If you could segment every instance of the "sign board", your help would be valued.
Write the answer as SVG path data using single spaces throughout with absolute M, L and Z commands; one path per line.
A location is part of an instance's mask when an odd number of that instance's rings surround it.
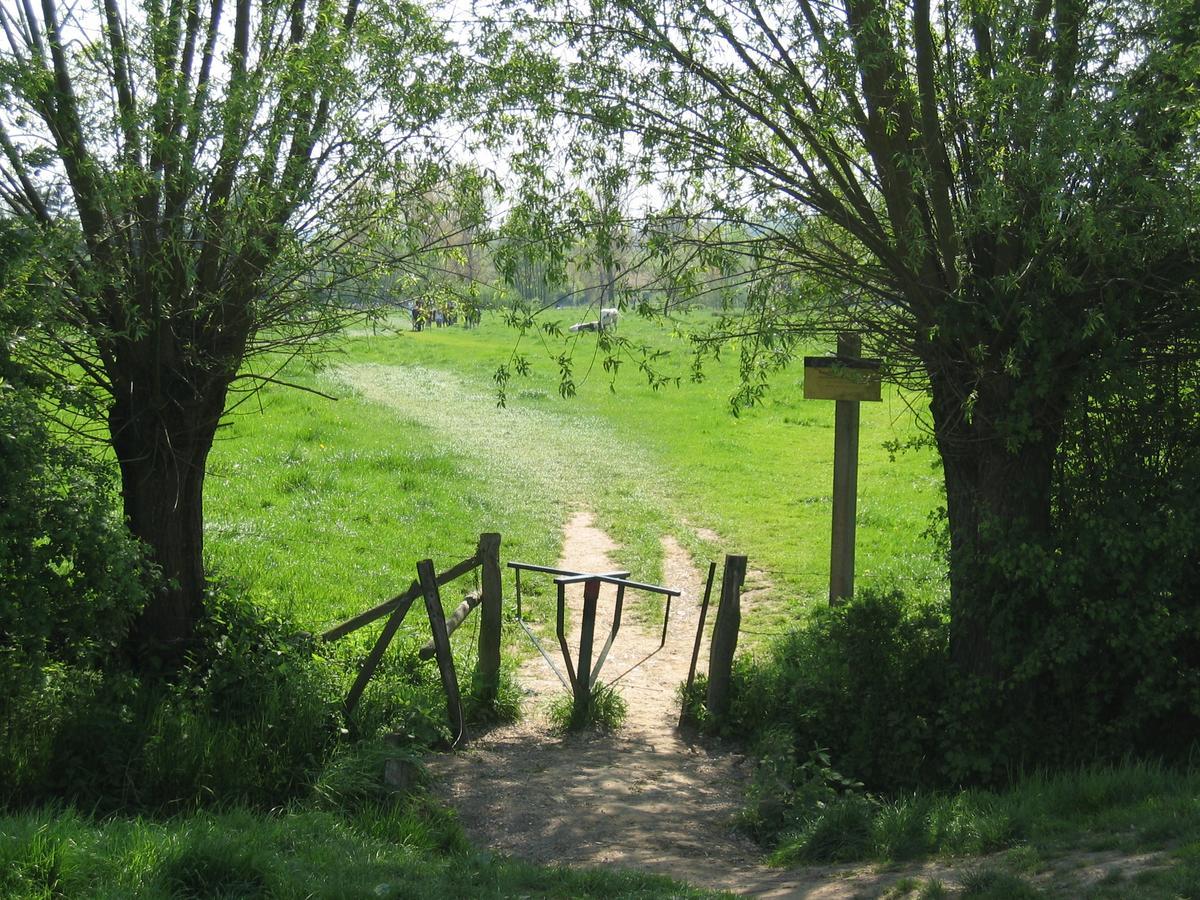
M 837 356 L 833 357 L 804 357 L 804 398 L 843 401 L 881 401 L 881 360 Z

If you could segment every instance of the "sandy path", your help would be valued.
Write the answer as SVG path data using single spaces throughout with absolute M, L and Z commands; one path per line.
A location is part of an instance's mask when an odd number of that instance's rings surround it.
M 679 710 L 675 688 L 686 679 L 703 590 L 702 579 L 677 541 L 664 536 L 664 584 L 684 592 L 673 605 L 666 645 L 658 651 L 662 620 L 639 608 L 639 595 L 627 594 L 622 627 L 600 677 L 606 682 L 629 670 L 615 685 L 630 707 L 625 724 L 615 734 L 555 737 L 544 710 L 565 689 L 541 657 L 535 654 L 523 664 L 518 676 L 528 695 L 523 721 L 477 735 L 463 751 L 429 760 L 439 793 L 458 813 L 465 829 L 475 844 L 538 863 L 595 866 L 613 865 L 667 875 L 706 888 L 763 897 L 832 900 L 886 897 L 901 879 L 941 882 L 949 897 L 961 894 L 964 874 L 983 867 L 1005 868 L 1004 855 L 946 863 L 935 861 L 880 868 L 862 865 L 812 866 L 783 871 L 761 865 L 761 850 L 731 827 L 743 799 L 750 766 L 740 754 L 688 740 L 675 729 Z M 1074 854 L 1051 860 L 1032 880 L 1051 896 L 1075 896 L 1115 872 L 1127 877 L 1164 865 L 1163 854 Z M 579 512 L 567 524 L 559 567 L 583 572 L 620 569 L 613 542 L 594 525 L 588 512 Z M 616 589 L 604 585 L 600 595 L 595 644 L 598 652 L 608 634 Z M 574 659 L 578 646 L 578 612 L 582 605 L 582 585 L 567 592 L 573 618 L 569 641 Z M 541 642 L 562 670 L 556 639 L 548 632 Z
M 478 843 L 540 863 L 613 864 L 671 875 L 709 886 L 735 887 L 731 871 L 753 867 L 757 848 L 730 828 L 742 796 L 746 771 L 741 756 L 711 752 L 680 737 L 674 729 L 679 712 L 674 688 L 686 679 L 703 586 L 681 547 L 671 538 L 665 538 L 664 582 L 685 592 L 673 605 L 667 645 L 621 678 L 616 687 L 630 706 L 625 724 L 616 734 L 555 737 L 545 716 L 545 706 L 564 689 L 540 656 L 530 657 L 518 675 L 529 694 L 523 721 L 478 737 L 464 752 L 433 761 L 443 795 L 458 811 L 468 834 Z M 599 679 L 613 679 L 658 649 L 662 620 L 646 621 L 640 596 L 628 592 L 621 629 Z M 559 567 L 583 571 L 609 571 L 619 568 L 611 540 L 593 525 L 589 513 L 577 513 L 567 525 Z M 616 588 L 606 585 L 600 593 L 596 652 L 608 634 Z M 582 585 L 568 590 L 568 604 L 576 614 L 582 603 Z M 542 642 L 561 668 L 555 640 L 548 634 Z M 574 657 L 578 647 L 577 614 L 573 617 L 570 642 Z
M 441 796 L 458 811 L 463 826 L 476 844 L 542 864 L 615 865 L 668 875 L 708 888 L 773 897 L 833 898 L 876 896 L 901 876 L 897 873 L 877 874 L 861 867 L 816 867 L 785 872 L 760 865 L 761 851 L 731 826 L 742 801 L 749 767 L 742 755 L 690 741 L 677 732 L 678 704 L 675 688 L 686 679 L 704 585 L 699 574 L 674 538 L 664 537 L 664 584 L 684 591 L 673 605 L 666 646 L 622 677 L 616 686 L 630 707 L 624 727 L 610 735 L 554 736 L 545 715 L 546 705 L 564 689 L 541 657 L 534 654 L 522 667 L 518 677 L 529 694 L 523 721 L 478 735 L 459 753 L 431 758 L 429 764 Z M 623 624 L 600 678 L 611 680 L 659 648 L 662 621 L 642 613 L 638 595 L 627 594 Z M 559 567 L 583 571 L 620 569 L 612 541 L 594 526 L 590 514 L 580 511 L 567 524 Z M 597 652 L 607 634 L 616 590 L 607 585 L 601 590 L 596 642 Z M 582 603 L 582 586 L 568 592 L 568 604 L 577 613 Z M 549 633 L 542 642 L 561 668 L 555 642 Z M 575 656 L 579 633 L 573 627 L 570 642 Z
M 893 867 L 880 872 L 862 865 L 807 867 L 784 872 L 759 865 L 759 849 L 730 828 L 742 800 L 749 767 L 740 756 L 678 736 L 676 687 L 685 680 L 703 587 L 686 554 L 670 537 L 663 539 L 665 584 L 685 591 L 673 608 L 667 646 L 617 684 L 630 707 L 627 724 L 614 736 L 554 738 L 541 710 L 563 688 L 536 653 L 524 665 L 519 677 L 530 694 L 523 722 L 474 737 L 466 750 L 429 759 L 441 791 L 477 844 L 537 862 L 582 865 L 612 864 L 670 875 L 702 886 L 764 896 L 827 900 L 880 896 L 902 878 L 940 879 L 953 893 L 964 872 L 990 861 L 972 860 Z M 366 399 L 394 409 L 403 421 L 434 429 L 455 452 L 501 489 L 526 499 L 532 489 L 556 504 L 567 496 L 585 496 L 597 479 L 633 490 L 665 485 L 664 477 L 636 447 L 620 441 L 598 420 L 533 409 L 495 410 L 493 397 L 453 373 L 413 366 L 343 365 L 330 374 L 334 384 L 350 385 Z M 1131 872 L 1160 865 L 1157 854 L 1131 858 L 1074 854 L 1059 861 L 1038 879 L 1056 896 L 1079 896 L 1079 886 L 1116 869 Z M 568 522 L 560 565 L 581 570 L 609 570 L 621 567 L 612 542 L 581 512 Z M 638 622 L 638 597 L 627 597 L 625 622 L 601 677 L 609 681 L 657 647 L 662 620 Z M 753 557 L 742 604 L 744 613 L 769 596 L 769 576 L 753 568 Z M 576 460 L 579 446 L 593 447 L 595 464 L 581 481 Z M 695 527 L 697 535 L 721 547 L 720 535 Z M 613 592 L 601 593 L 600 612 L 611 611 Z M 666 491 L 651 496 L 656 506 L 670 496 Z M 597 628 L 597 648 L 601 647 L 607 626 Z M 552 631 L 543 642 L 556 652 Z M 577 609 L 582 590 L 570 596 Z

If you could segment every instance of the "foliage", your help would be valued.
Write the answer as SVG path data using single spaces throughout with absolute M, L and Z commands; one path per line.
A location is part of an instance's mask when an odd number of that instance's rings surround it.
M 968 874 L 964 881 L 964 890 L 962 896 L 971 900 L 1037 900 L 1045 895 L 1018 876 L 993 869 L 986 868 Z
M 761 735 L 755 745 L 756 764 L 752 783 L 747 795 L 747 806 L 740 818 L 742 826 L 755 838 L 765 842 L 801 823 L 819 819 L 835 805 L 852 815 L 867 798 L 861 793 L 862 783 L 851 780 L 834 769 L 828 751 L 815 746 L 801 763 L 793 735 L 784 726 L 774 726 Z M 861 848 L 854 857 L 861 855 Z
M 102 669 L 44 667 L 38 671 L 42 690 L 9 706 L 2 760 L 12 775 L 4 788 L 8 802 L 30 802 L 54 796 L 85 807 L 104 809 L 133 808 L 153 810 L 235 802 L 271 806 L 306 793 L 339 737 L 340 722 L 332 672 L 288 624 L 223 596 L 216 596 L 199 628 L 207 642 L 169 679 L 112 665 Z
M 1055 461 L 1090 386 L 1164 355 L 1196 361 L 1199 180 L 1195 107 L 1198 36 L 1191 0 L 1107 4 L 1061 0 L 1032 5 L 1016 2 L 693 3 L 682 0 L 597 4 L 557 0 L 550 16 L 513 0 L 485 31 L 492 52 L 552 48 L 524 67 L 530 91 L 542 97 L 531 123 L 572 123 L 569 183 L 595 171 L 652 182 L 659 204 L 635 239 L 659 265 L 653 289 L 664 297 L 693 297 L 730 278 L 752 283 L 743 302 L 698 339 L 701 352 L 727 347 L 741 353 L 742 387 L 734 404 L 757 402 L 813 334 L 860 331 L 867 353 L 885 357 L 890 378 L 929 393 L 929 423 L 942 457 L 950 551 L 949 645 L 955 666 L 972 684 L 960 774 L 994 776 L 1003 760 L 1028 760 L 1042 752 L 1032 730 L 1010 731 L 992 755 L 983 744 L 1000 724 L 1053 720 L 1062 710 L 1095 707 L 1081 650 L 1071 651 L 1073 684 L 1031 686 L 1028 668 L 1050 671 L 1041 647 L 1027 660 L 1026 631 L 1067 641 L 1079 599 L 1066 570 L 1092 571 L 1091 553 L 1054 525 Z M 1157 629 L 1156 611 L 1096 593 L 1086 599 L 1102 615 Z M 1153 500 L 1107 521 L 1135 542 L 1140 520 L 1155 515 Z
M 1075 850 L 1107 850 L 1129 854 L 1200 840 L 1200 811 L 1189 792 L 1197 777 L 1194 770 L 1178 770 L 1146 763 L 1126 763 L 1023 777 L 1001 790 L 970 789 L 945 793 L 917 791 L 882 797 L 852 791 L 830 792 L 822 805 L 797 806 L 775 819 L 776 829 L 760 828 L 752 833 L 772 850 L 771 859 L 778 864 L 842 860 L 893 862 L 936 856 L 953 857 L 1004 854 L 1006 866 L 1028 869 L 1032 861 Z
M 598 898 L 704 897 L 709 895 L 661 877 L 626 871 L 545 867 L 469 850 L 459 824 L 421 798 L 405 798 L 367 809 L 352 818 L 321 810 L 289 809 L 260 817 L 240 808 L 216 813 L 179 814 L 165 819 L 94 819 L 79 813 L 48 810 L 0 817 L 0 896 L 17 898 L 94 897 L 103 900 L 176 900 L 223 897 L 311 898 L 315 900 L 367 897 L 401 900 L 448 897 L 496 898 L 523 896 Z
M 14 679 L 22 672 L 31 673 L 48 662 L 88 666 L 112 657 L 146 599 L 152 580 L 141 548 L 128 534 L 114 510 L 117 500 L 111 486 L 112 470 L 49 432 L 36 393 L 18 382 L 7 381 L 0 372 L 0 483 L 6 485 L 0 511 L 0 678 L 7 691 L 16 689 Z
M 900 592 L 880 593 L 865 590 L 849 602 L 833 608 L 816 608 L 806 626 L 786 635 L 759 657 L 740 657 L 735 664 L 732 702 L 728 720 L 717 726 L 731 733 L 754 736 L 774 727 L 787 730 L 796 751 L 803 753 L 814 746 L 824 748 L 840 770 L 874 790 L 895 790 L 938 782 L 945 751 L 939 721 L 949 690 L 945 613 L 936 604 L 912 604 Z
M 944 613 L 935 605 L 910 604 L 901 594 L 864 592 L 843 607 L 816 611 L 805 627 L 786 636 L 757 657 L 742 658 L 735 667 L 734 700 L 728 721 L 708 724 L 729 733 L 753 736 L 780 726 L 791 736 L 793 753 L 814 746 L 827 747 L 839 769 L 879 792 L 978 781 L 1001 783 L 1023 772 L 1135 756 L 1184 760 L 1195 745 L 1199 716 L 1194 679 L 1196 611 L 1188 601 L 1191 579 L 1164 583 L 1170 589 L 1148 594 L 1133 579 L 1124 593 L 1110 558 L 1095 556 L 1095 581 L 1067 582 L 1037 598 L 1009 596 L 1004 637 L 1014 646 L 1011 678 L 999 684 L 957 671 L 950 662 Z M 1119 625 L 1119 616 L 1134 617 L 1143 624 L 1132 631 Z M 1115 530 L 1094 535 L 1102 545 L 1111 536 Z
M 1131 754 L 1183 759 L 1200 739 L 1200 609 L 1195 600 L 1200 565 L 1200 449 L 1193 438 L 1200 420 L 1195 367 L 1171 352 L 1088 386 L 1067 420 L 1052 482 L 1057 555 L 1009 553 L 1003 564 L 1023 573 L 1024 589 L 1010 591 L 994 620 L 1012 675 L 1002 684 L 966 680 L 955 693 L 946 738 L 953 745 L 950 771 L 954 778 L 998 777 L 1026 765 L 1051 765 Z
M 87 809 L 156 811 L 240 804 L 269 809 L 290 801 L 316 796 L 327 806 L 356 809 L 391 795 L 382 782 L 384 759 L 401 759 L 442 740 L 446 731 L 444 694 L 428 664 L 416 665 L 415 655 L 402 657 L 378 675 L 359 705 L 347 732 L 340 702 L 355 672 L 354 657 L 327 656 L 318 644 L 289 621 L 239 600 L 229 590 L 212 595 L 197 631 L 201 639 L 183 665 L 166 677 L 113 665 L 100 669 L 46 664 L 34 671 L 38 689 L 15 697 L 6 706 L 0 764 L 7 775 L 1 800 L 20 804 L 57 798 Z M 378 742 L 385 733 L 393 736 L 386 748 Z
M 478 671 L 473 672 L 470 689 L 463 695 L 464 715 L 466 722 L 483 724 L 516 722 L 520 717 L 523 690 L 516 678 L 516 662 L 512 656 L 502 659 L 499 682 L 494 696 L 488 698 L 480 681 Z
M 116 503 L 111 469 L 49 428 L 44 408 L 60 399 L 63 386 L 25 364 L 20 345 L 41 327 L 45 303 L 31 283 L 36 271 L 27 236 L 7 220 L 0 220 L 0 483 L 5 487 L 0 502 L 0 693 L 6 698 L 0 710 L 0 731 L 10 752 L 0 753 L 0 783 L 12 785 L 20 781 L 19 768 L 33 761 L 30 746 L 11 753 L 26 728 L 36 733 L 57 714 L 56 706 L 77 700 L 68 684 L 88 682 L 98 667 L 115 665 L 127 629 L 146 601 L 155 583 L 141 547 L 131 538 L 114 510 Z
M 1057 711 L 1064 745 L 1085 745 L 1178 756 L 1188 753 L 1200 736 L 1200 511 L 1200 446 L 1194 439 L 1200 424 L 1200 374 L 1178 354 L 1171 352 L 1093 384 L 1068 421 L 1055 482 L 1056 527 L 1062 536 L 1064 562 L 1057 573 L 1056 586 L 1060 592 L 1052 622 L 1031 638 L 1032 648 L 1024 675 L 1042 688 L 1048 681 L 1061 701 Z

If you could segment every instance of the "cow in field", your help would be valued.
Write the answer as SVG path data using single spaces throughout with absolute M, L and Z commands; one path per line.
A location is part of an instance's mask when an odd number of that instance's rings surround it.
M 615 308 L 601 308 L 600 317 L 597 321 L 589 321 L 577 323 L 569 327 L 569 332 L 575 332 L 605 330 L 615 330 L 619 316 L 619 310 Z

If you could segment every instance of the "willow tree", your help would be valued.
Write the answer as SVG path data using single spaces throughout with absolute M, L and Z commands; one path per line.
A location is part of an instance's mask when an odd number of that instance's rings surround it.
M 847 329 L 860 330 L 867 350 L 887 358 L 893 378 L 929 392 L 929 417 L 944 468 L 949 523 L 952 655 L 963 672 L 991 678 L 1011 672 L 1012 621 L 1033 616 L 1056 551 L 1051 535 L 1051 478 L 1065 414 L 1086 378 L 1136 361 L 1195 325 L 1197 260 L 1197 20 L 1192 1 L 916 0 L 786 0 L 615 0 L 601 4 L 550 0 L 533 14 L 509 13 L 529 46 L 553 46 L 541 66 L 525 65 L 555 99 L 542 105 L 576 122 L 591 139 L 643 156 L 643 169 L 660 171 L 665 261 L 685 256 L 754 279 L 746 308 L 713 337 L 737 338 L 776 364 L 801 336 Z
M 454 57 L 438 27 L 419 6 L 366 0 L 152 0 L 136 3 L 23 0 L 0 7 L 0 95 L 0 203 L 39 233 L 48 294 L 58 299 L 55 329 L 28 337 L 41 348 L 46 367 L 61 353 L 76 377 L 98 397 L 119 468 L 128 528 L 149 546 L 168 586 L 145 608 L 135 635 L 141 644 L 176 645 L 188 638 L 204 603 L 203 490 L 206 462 L 218 424 L 241 390 L 275 378 L 282 363 L 339 327 L 343 314 L 330 288 L 362 266 L 366 235 L 381 214 L 376 184 L 426 186 L 434 167 L 427 145 L 430 127 L 441 111 Z

